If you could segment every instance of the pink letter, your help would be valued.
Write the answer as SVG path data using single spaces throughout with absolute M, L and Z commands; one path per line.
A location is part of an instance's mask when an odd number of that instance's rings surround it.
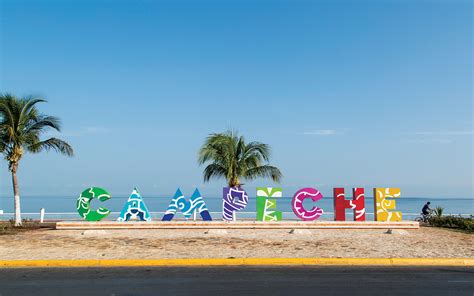
M 317 189 L 311 188 L 303 188 L 296 192 L 292 200 L 292 207 L 295 215 L 305 221 L 312 221 L 318 219 L 323 213 L 323 209 L 319 208 L 315 206 L 309 211 L 305 210 L 303 206 L 303 202 L 306 198 L 310 198 L 315 202 L 323 198 L 323 196 Z

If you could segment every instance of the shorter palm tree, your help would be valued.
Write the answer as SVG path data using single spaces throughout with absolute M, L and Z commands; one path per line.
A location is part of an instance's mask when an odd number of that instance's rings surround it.
M 434 208 L 433 211 L 433 215 L 435 215 L 437 217 L 441 217 L 443 216 L 444 208 L 440 206 L 438 206 Z
M 21 226 L 22 223 L 21 218 L 20 195 L 17 173 L 20 161 L 25 152 L 36 153 L 46 150 L 53 150 L 68 156 L 73 156 L 73 149 L 67 142 L 53 137 L 41 141 L 40 136 L 50 128 L 55 130 L 60 131 L 60 123 L 58 118 L 41 114 L 36 107 L 36 104 L 45 101 L 38 98 L 18 98 L 9 94 L 0 95 L 0 148 L 9 164 L 9 169 L 12 174 L 12 179 L 14 195 L 15 226 Z
M 209 135 L 199 152 L 198 162 L 201 165 L 207 164 L 204 170 L 204 181 L 206 182 L 213 178 L 226 178 L 229 187 L 241 186 L 241 179 L 252 180 L 258 178 L 270 178 L 276 182 L 281 182 L 282 174 L 278 168 L 268 164 L 270 156 L 270 147 L 266 144 L 255 142 L 246 143 L 244 137 L 233 131 L 227 131 L 223 133 L 216 133 Z

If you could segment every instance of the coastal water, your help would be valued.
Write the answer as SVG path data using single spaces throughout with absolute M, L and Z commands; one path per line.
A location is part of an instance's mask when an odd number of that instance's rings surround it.
M 40 208 L 45 208 L 46 214 L 44 219 L 66 219 L 70 220 L 81 219 L 76 211 L 76 198 L 68 197 L 32 197 L 24 196 L 21 201 L 22 212 L 24 218 L 38 219 Z M 442 206 L 446 214 L 455 214 L 474 215 L 474 199 L 464 198 L 434 198 L 402 197 L 396 200 L 397 210 L 402 211 L 405 220 L 412 220 L 419 215 L 423 206 L 427 201 L 431 201 L 431 207 Z M 144 200 L 154 220 L 160 220 L 172 197 L 149 197 L 143 196 Z M 113 198 L 104 203 L 94 200 L 93 207 L 105 206 L 113 213 L 106 219 L 111 220 L 116 219 L 128 197 L 120 197 L 114 196 Z M 277 210 L 282 211 L 284 219 L 297 219 L 293 213 L 291 207 L 291 197 L 284 197 L 277 200 Z M 222 208 L 222 197 L 204 197 L 211 214 L 215 219 L 219 219 Z M 333 201 L 332 197 L 325 197 L 319 201 L 315 205 L 323 209 L 325 213 L 322 218 L 325 220 L 333 220 Z M 10 219 L 13 211 L 13 198 L 8 198 L 2 197 L 0 200 L 0 210 L 4 210 L 4 214 L 0 216 L 0 220 Z M 250 196 L 249 204 L 242 212 L 237 215 L 240 218 L 255 218 L 256 205 L 254 196 Z M 373 197 L 366 197 L 365 201 L 367 216 L 367 220 L 373 219 Z M 304 205 L 309 209 L 313 206 L 312 200 L 306 200 Z M 351 211 L 346 210 L 347 219 L 352 219 Z M 183 216 L 178 214 L 177 219 Z

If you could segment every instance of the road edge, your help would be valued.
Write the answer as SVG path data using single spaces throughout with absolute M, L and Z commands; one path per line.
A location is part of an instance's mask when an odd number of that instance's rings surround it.
M 49 267 L 129 267 L 152 266 L 180 266 L 184 267 L 195 266 L 286 266 L 290 265 L 299 266 L 326 266 L 330 265 L 349 266 L 462 266 L 467 267 L 474 266 L 474 258 L 193 258 L 189 259 L 100 259 L 96 260 L 92 259 L 52 260 L 0 260 L 0 268 Z

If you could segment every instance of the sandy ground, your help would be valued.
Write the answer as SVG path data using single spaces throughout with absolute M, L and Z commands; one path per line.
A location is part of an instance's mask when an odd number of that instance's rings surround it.
M 383 230 L 300 230 L 290 234 L 287 230 L 203 230 L 198 229 L 184 230 L 50 230 L 44 229 L 11 235 L 0 235 L 0 260 L 23 259 L 125 259 L 196 258 L 216 257 L 225 258 L 258 257 L 444 257 L 461 257 L 470 258 L 474 257 L 474 235 L 437 228 L 422 228 L 414 230 L 393 230 L 392 235 Z

